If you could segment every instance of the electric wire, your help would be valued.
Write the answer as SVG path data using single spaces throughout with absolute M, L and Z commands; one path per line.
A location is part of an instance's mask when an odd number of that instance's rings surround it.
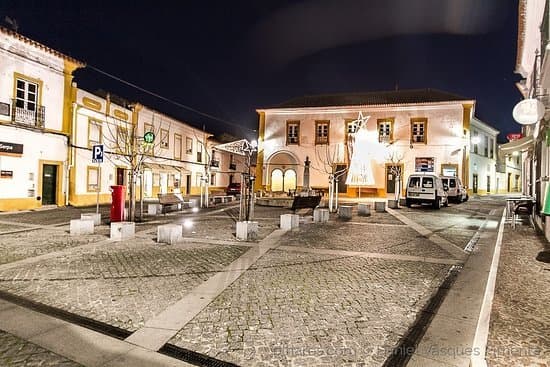
M 115 80 L 138 90 L 145 93 L 172 104 L 207 118 L 238 128 L 242 131 L 247 130 L 253 132 L 257 132 L 257 130 L 249 128 L 227 120 L 214 116 L 178 102 L 154 92 L 139 86 L 133 83 L 102 70 L 89 64 L 86 64 L 86 67 L 92 70 Z

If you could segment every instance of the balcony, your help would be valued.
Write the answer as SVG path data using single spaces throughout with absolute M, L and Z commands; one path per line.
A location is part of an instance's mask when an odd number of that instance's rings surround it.
M 212 167 L 219 168 L 220 162 L 219 160 L 213 159 L 212 159 L 210 163 L 211 168 Z
M 12 122 L 19 124 L 27 125 L 42 128 L 44 127 L 45 115 L 45 106 L 35 105 L 35 110 L 28 109 L 20 107 L 17 107 L 17 101 L 12 99 Z
M 236 170 L 236 164 L 234 163 L 230 163 L 229 165 L 229 169 L 232 170 Z

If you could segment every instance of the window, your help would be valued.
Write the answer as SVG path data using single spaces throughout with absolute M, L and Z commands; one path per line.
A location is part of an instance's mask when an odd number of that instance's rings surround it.
M 182 139 L 181 135 L 177 134 L 174 134 L 174 158 L 177 159 L 181 159 L 182 154 Z
M 409 181 L 409 187 L 414 188 L 418 188 L 420 187 L 420 183 L 421 179 L 420 177 L 411 177 Z
M 38 82 L 33 82 L 17 77 L 16 80 L 16 88 L 15 107 L 30 111 L 36 111 L 38 106 L 39 86 Z
M 434 186 L 433 182 L 433 178 L 431 177 L 423 177 L 422 182 L 422 188 L 433 188 Z
M 97 167 L 88 166 L 87 169 L 87 191 L 90 192 L 95 192 L 100 191 L 100 169 Z
M 145 123 L 144 126 L 144 136 L 146 132 L 154 132 L 154 128 L 152 124 Z
M 411 118 L 411 143 L 422 143 L 427 144 L 427 118 Z
M 160 147 L 166 149 L 168 149 L 169 145 L 169 134 L 168 130 L 162 129 L 160 129 Z
M 89 119 L 88 124 L 88 146 L 90 149 L 93 145 L 97 145 L 102 143 L 102 123 L 99 121 L 91 119 Z
M 299 137 L 300 129 L 300 121 L 287 121 L 287 142 L 286 140 L 287 145 L 294 144 L 299 144 L 300 142 Z
M 188 137 L 186 137 L 186 154 L 192 154 L 193 150 L 193 139 Z
M 329 126 L 330 122 L 328 120 L 324 121 L 316 121 L 315 126 L 315 143 L 316 145 L 321 144 L 328 144 L 329 142 Z
M 202 155 L 203 147 L 201 142 L 199 141 L 197 141 L 197 162 L 202 162 Z
M 433 157 L 416 157 L 415 160 L 415 171 L 418 172 L 434 172 L 435 162 Z
M 474 137 L 472 138 L 472 142 L 474 142 L 473 147 L 473 153 L 477 154 L 478 152 L 478 145 L 479 139 L 477 131 L 474 132 Z
M 378 132 L 378 136 L 379 142 L 388 143 L 390 143 L 393 139 L 393 127 L 394 119 L 392 118 L 390 119 L 378 119 L 377 122 Z
M 216 181 L 216 176 L 215 174 L 211 174 L 210 179 L 210 185 L 214 186 Z
M 494 157 L 494 139 L 492 138 L 490 139 L 489 152 L 489 158 L 493 159 Z
M 488 152 L 489 140 L 488 136 L 485 136 L 484 139 L 484 155 L 485 157 L 489 157 L 489 156 Z

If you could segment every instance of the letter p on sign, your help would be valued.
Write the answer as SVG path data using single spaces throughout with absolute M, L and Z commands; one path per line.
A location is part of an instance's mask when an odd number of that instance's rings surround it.
M 95 163 L 102 163 L 104 154 L 103 145 L 94 145 L 92 148 L 92 162 Z

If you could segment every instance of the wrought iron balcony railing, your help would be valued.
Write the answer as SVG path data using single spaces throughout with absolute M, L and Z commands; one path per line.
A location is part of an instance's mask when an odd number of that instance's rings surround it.
M 220 162 L 219 160 L 213 159 L 212 159 L 210 163 L 210 166 L 213 167 L 219 168 Z
M 13 99 L 12 102 L 12 122 L 22 124 L 43 128 L 45 120 L 45 106 L 36 105 L 34 110 L 29 109 L 20 107 L 17 106 L 17 100 Z

